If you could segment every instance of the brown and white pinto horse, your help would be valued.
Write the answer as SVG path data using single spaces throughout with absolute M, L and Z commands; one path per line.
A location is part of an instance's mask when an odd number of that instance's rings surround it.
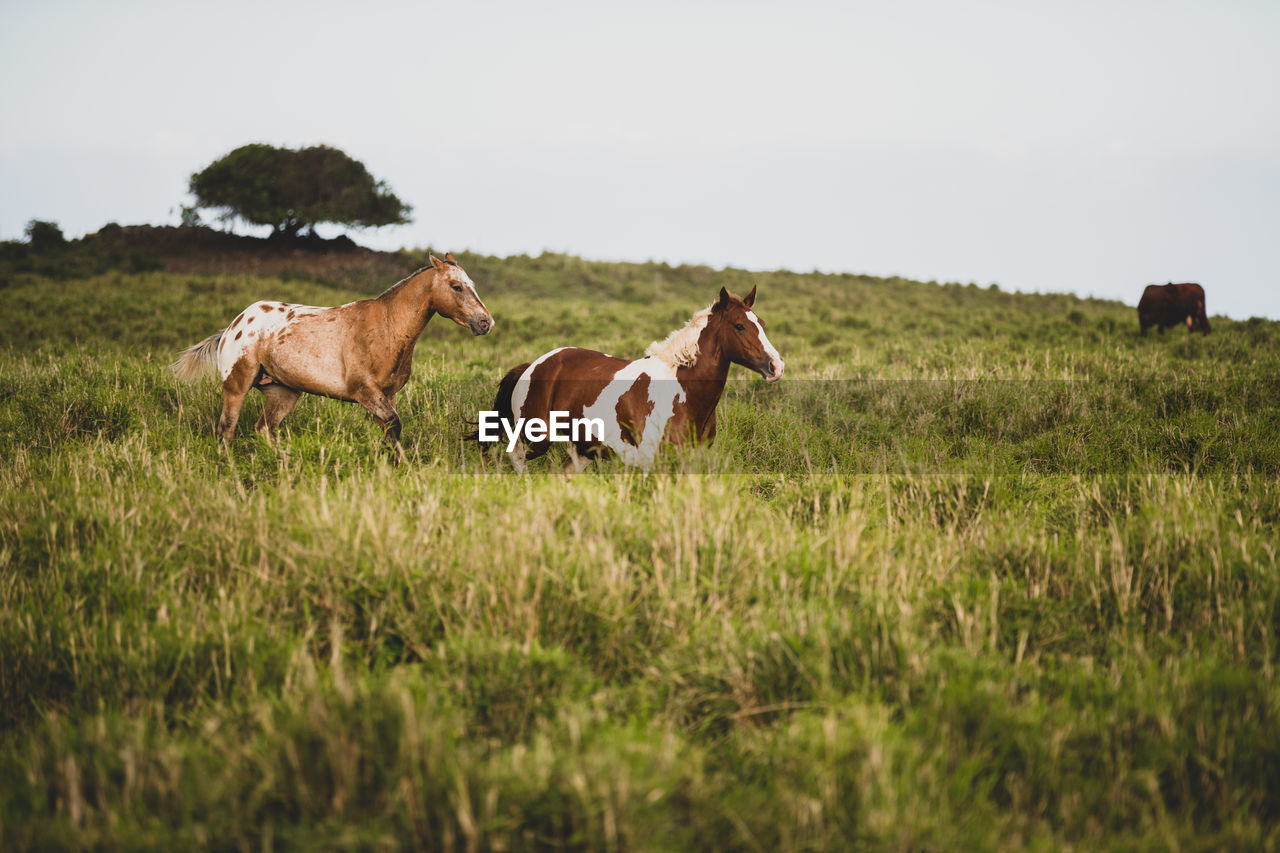
M 628 465 L 649 468 L 665 438 L 669 443 L 710 442 L 716 433 L 716 407 L 724 389 L 731 364 L 736 363 L 758 372 L 770 383 L 782 377 L 785 363 L 764 332 L 764 323 L 753 311 L 756 288 L 742 299 L 721 288 L 717 302 L 695 314 L 685 326 L 647 348 L 646 357 L 630 361 L 591 350 L 571 347 L 559 348 L 509 371 L 501 382 L 494 406 L 500 417 L 514 424 L 518 418 L 549 420 L 551 411 L 568 411 L 570 418 L 599 418 L 604 424 L 604 437 L 569 443 L 566 468 L 579 471 L 604 448 L 617 454 Z M 517 471 L 524 472 L 527 460 L 548 452 L 550 440 L 526 445 L 522 440 L 508 456 Z
M 431 254 L 430 263 L 386 290 L 380 296 L 333 307 L 317 307 L 259 300 L 241 312 L 229 326 L 185 350 L 171 367 L 180 379 L 193 382 L 209 365 L 215 365 L 223 387 L 223 407 L 215 432 L 227 442 L 233 436 L 245 395 L 255 387 L 266 397 L 264 410 L 253 429 L 272 433 L 305 392 L 361 404 L 383 428 L 385 438 L 399 460 L 403 454 L 399 442 L 401 423 L 395 407 L 395 395 L 409 381 L 415 344 L 429 319 L 436 313 L 470 329 L 475 336 L 487 334 L 495 324 L 467 274 L 448 253 L 443 261 Z

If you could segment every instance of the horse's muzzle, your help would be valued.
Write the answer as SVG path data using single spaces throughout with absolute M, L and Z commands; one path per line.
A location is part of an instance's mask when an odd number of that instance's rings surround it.
M 485 316 L 468 320 L 468 326 L 474 335 L 478 336 L 487 334 L 494 326 L 494 322 L 491 316 L 485 315 Z
M 784 372 L 785 366 L 783 360 L 779 358 L 777 359 L 771 359 L 766 369 L 760 371 L 766 382 L 774 382 L 781 378 Z

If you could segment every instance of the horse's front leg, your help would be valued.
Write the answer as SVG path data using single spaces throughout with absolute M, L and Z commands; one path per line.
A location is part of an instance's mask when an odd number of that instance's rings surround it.
M 716 414 L 714 409 L 702 424 L 700 429 L 697 434 L 696 439 L 699 443 L 711 444 L 714 440 L 717 431 Z
M 405 456 L 400 442 L 401 430 L 401 420 L 395 408 L 393 398 L 374 388 L 366 388 L 354 395 L 354 399 L 368 411 L 384 431 L 384 440 L 388 445 L 392 455 L 393 465 L 404 461 Z

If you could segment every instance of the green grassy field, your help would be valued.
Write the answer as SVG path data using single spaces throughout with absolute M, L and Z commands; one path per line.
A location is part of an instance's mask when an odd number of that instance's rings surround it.
M 563 256 L 501 259 L 460 255 L 498 324 L 484 339 L 438 319 L 429 324 L 400 404 L 408 464 L 389 467 L 375 427 L 358 408 L 308 397 L 274 443 L 249 432 L 262 404 L 251 397 L 229 451 L 211 437 L 221 398 L 213 380 L 181 386 L 164 365 L 259 297 L 329 305 L 366 295 L 301 278 L 109 272 L 84 279 L 11 274 L 0 289 L 0 849 L 338 848 L 679 850 L 1275 848 L 1280 807 L 1280 575 L 1280 323 L 1213 318 L 1213 334 L 1138 337 L 1135 310 L 1117 303 L 874 278 L 594 263 Z M 635 357 L 713 298 L 722 283 L 739 294 L 759 284 L 758 310 L 787 363 L 787 378 L 772 386 L 735 368 L 714 446 L 666 457 L 647 475 L 608 462 L 570 479 L 548 458 L 522 478 L 459 438 L 507 368 L 566 342 Z

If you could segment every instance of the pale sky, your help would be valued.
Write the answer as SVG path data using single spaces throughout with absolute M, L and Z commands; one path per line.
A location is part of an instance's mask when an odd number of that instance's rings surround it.
M 378 248 L 423 247 L 504 255 L 552 250 L 591 258 L 864 273 L 1118 298 L 1135 305 L 1144 284 L 1195 280 L 1205 285 L 1210 314 L 1280 316 L 1280 2 L 818 2 L 475 3 L 77 2 L 0 0 L 0 239 L 19 239 L 29 219 L 53 220 L 72 238 L 114 223 L 176 224 L 190 174 L 241 144 L 333 145 L 359 160 L 415 209 L 413 225 L 352 233 L 358 242 Z

